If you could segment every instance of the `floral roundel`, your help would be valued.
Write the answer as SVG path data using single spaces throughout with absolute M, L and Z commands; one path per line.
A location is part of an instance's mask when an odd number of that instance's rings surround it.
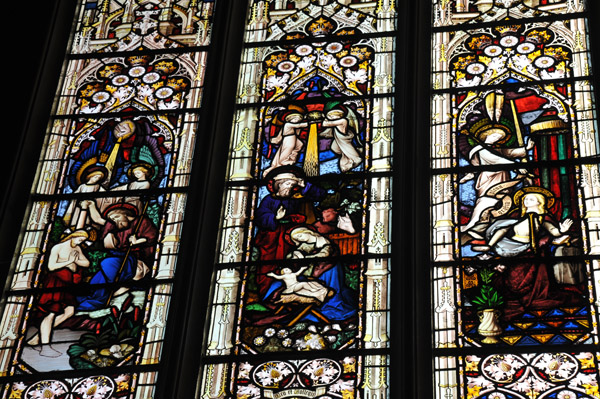
M 63 382 L 56 380 L 44 380 L 36 383 L 28 388 L 23 397 L 26 399 L 34 399 L 53 398 L 67 393 L 69 389 Z
M 101 399 L 109 398 L 111 397 L 115 387 L 113 381 L 107 377 L 103 376 L 88 377 L 80 381 L 73 387 L 72 391 L 75 398 L 88 399 L 86 398 Z
M 503 53 L 503 48 L 497 45 L 490 45 L 486 47 L 485 46 L 484 52 L 487 56 L 494 57 L 499 55 Z
M 519 41 L 518 37 L 512 35 L 509 35 L 505 36 L 500 39 L 500 43 L 503 47 L 507 47 L 510 48 L 516 46 L 519 42 Z
M 300 56 L 306 56 L 312 53 L 313 49 L 310 45 L 299 45 L 295 50 L 296 54 Z
M 483 63 L 475 62 L 470 64 L 466 67 L 466 72 L 472 75 L 479 75 L 485 72 L 486 68 L 486 67 Z
M 536 47 L 535 44 L 528 42 L 524 42 L 517 46 L 517 51 L 522 54 L 528 54 L 534 51 L 535 51 Z
M 330 54 L 334 54 L 339 53 L 342 49 L 343 51 L 343 46 L 342 44 L 337 42 L 332 42 L 334 43 L 329 43 L 326 47 L 326 51 L 330 53 Z
M 252 374 L 254 382 L 260 387 L 274 389 L 284 388 L 292 382 L 295 376 L 295 370 L 292 364 L 281 361 L 269 361 L 261 364 L 255 368 Z
M 282 61 L 284 62 L 280 62 L 277 66 L 277 69 L 281 72 L 286 73 L 291 71 L 294 69 L 295 65 L 292 61 Z
M 544 69 L 552 67 L 555 63 L 555 59 L 549 56 L 540 56 L 535 59 L 534 63 L 538 68 L 542 68 Z
M 508 355 L 493 355 L 486 358 L 482 363 L 482 371 L 485 376 L 491 380 L 498 383 L 507 383 L 512 382 L 519 378 L 527 364 L 526 360 L 516 355 L 506 354 Z
M 315 359 L 303 365 L 299 372 L 300 380 L 303 384 L 310 387 L 328 385 L 336 381 L 340 376 L 342 372 L 340 365 L 336 362 L 329 359 Z
M 535 358 L 532 362 L 533 367 L 542 375 L 547 377 L 550 381 L 567 381 L 577 374 L 579 369 L 577 360 L 572 356 L 566 353 L 545 353 Z
M 346 56 L 342 58 L 341 57 L 340 64 L 341 66 L 346 67 L 350 67 L 354 66 L 357 62 L 357 58 L 353 56 Z

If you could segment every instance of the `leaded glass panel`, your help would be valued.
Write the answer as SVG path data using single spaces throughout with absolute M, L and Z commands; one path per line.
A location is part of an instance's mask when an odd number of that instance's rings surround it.
M 315 396 L 356 397 L 363 395 L 387 396 L 390 339 L 389 306 L 390 261 L 392 237 L 391 214 L 393 127 L 394 114 L 395 10 L 394 2 L 333 1 L 279 2 L 251 1 L 237 89 L 237 105 L 234 112 L 223 211 L 205 350 L 205 360 L 200 379 L 200 396 L 257 398 L 262 397 Z
M 203 90 L 204 74 L 209 51 L 213 1 L 175 1 L 169 2 L 104 0 L 79 2 L 76 24 L 45 141 L 24 226 L 7 283 L 0 326 L 0 369 L 4 397 L 152 398 L 161 360 L 179 250 Z
M 431 190 L 433 338 L 436 398 L 456 397 L 477 398 L 580 398 L 597 396 L 597 373 L 595 348 L 598 343 L 595 258 L 597 253 L 596 186 L 598 143 L 594 89 L 588 79 L 592 72 L 587 31 L 588 16 L 583 1 L 460 1 L 434 2 L 432 58 Z

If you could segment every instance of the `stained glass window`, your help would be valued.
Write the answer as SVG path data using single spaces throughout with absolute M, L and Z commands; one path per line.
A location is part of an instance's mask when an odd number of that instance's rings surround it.
M 214 0 L 156 2 L 152 1 L 84 0 L 78 2 L 76 24 L 63 70 L 63 77 L 49 124 L 28 211 L 10 275 L 0 325 L 0 366 L 2 397 L 19 398 L 152 398 L 159 368 L 176 267 L 203 90 L 204 74 L 210 41 Z
M 249 1 L 249 5 L 230 146 L 217 257 L 202 368 L 199 383 L 199 397 L 224 398 L 301 397 L 387 397 L 389 382 L 389 297 L 391 232 L 392 148 L 394 108 L 396 8 L 393 1 Z
M 598 261 L 598 145 L 596 103 L 590 79 L 592 72 L 588 26 L 591 21 L 583 0 L 481 1 L 433 1 L 431 160 L 432 281 L 435 398 L 598 398 L 597 305 Z

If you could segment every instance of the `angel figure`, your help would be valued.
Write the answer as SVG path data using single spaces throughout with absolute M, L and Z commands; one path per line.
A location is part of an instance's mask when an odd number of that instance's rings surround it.
M 270 139 L 271 144 L 279 145 L 271 164 L 263 173 L 265 177 L 272 169 L 282 166 L 295 164 L 304 145 L 302 141 L 299 137 L 302 129 L 309 126 L 308 122 L 303 121 L 305 116 L 298 112 L 291 112 L 284 117 L 284 123 L 278 134 Z
M 110 191 L 139 190 L 146 190 L 151 187 L 152 179 L 154 172 L 154 168 L 149 163 L 143 162 L 139 162 L 132 165 L 127 171 L 127 175 L 130 180 L 127 184 L 115 187 Z M 122 199 L 115 197 L 111 203 L 112 204 L 120 201 L 133 205 L 141 212 L 143 208 L 142 199 L 138 196 L 129 196 Z
M 107 170 L 104 166 L 93 164 L 82 169 L 76 179 L 78 185 L 74 192 L 76 194 L 85 193 L 106 192 L 105 188 L 102 186 L 108 174 Z M 80 229 L 89 224 L 90 220 L 86 210 L 81 209 L 79 199 L 71 200 L 63 217 L 66 224 L 75 228 Z M 109 204 L 105 198 L 96 198 L 96 205 L 102 210 L 106 208 Z
M 326 113 L 326 118 L 321 125 L 327 129 L 321 132 L 320 136 L 326 138 L 332 138 L 331 149 L 335 154 L 340 155 L 339 166 L 341 172 L 346 172 L 356 167 L 362 162 L 362 158 L 358 150 L 354 147 L 353 140 L 358 130 L 358 121 L 353 111 L 349 109 L 347 112 L 341 109 L 335 108 Z
M 462 135 L 459 139 L 459 147 L 472 166 L 519 165 L 522 160 L 526 162 L 528 151 L 534 148 L 535 144 L 532 140 L 524 141 L 521 132 L 516 115 L 514 121 L 518 146 L 510 148 L 506 146 L 514 136 L 505 118 L 501 117 L 504 111 L 505 100 L 504 94 L 492 92 L 485 97 L 485 110 L 488 116 L 479 120 L 472 125 L 467 135 Z M 484 219 L 484 212 L 498 205 L 506 195 L 509 189 L 524 181 L 529 175 L 526 169 L 519 168 L 519 176 L 513 177 L 509 170 L 485 170 L 478 173 L 475 184 L 476 200 L 470 220 L 466 225 L 461 226 L 461 230 L 478 239 L 483 239 L 481 232 L 487 227 L 489 220 Z M 460 181 L 461 185 L 475 178 L 475 173 L 467 173 Z

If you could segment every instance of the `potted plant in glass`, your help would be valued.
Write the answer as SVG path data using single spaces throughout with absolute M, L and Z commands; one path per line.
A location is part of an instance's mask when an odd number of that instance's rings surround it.
M 499 342 L 497 338 L 503 331 L 499 324 L 499 318 L 501 313 L 499 309 L 504 303 L 503 297 L 492 284 L 492 278 L 496 272 L 490 268 L 484 268 L 479 271 L 479 275 L 481 279 L 481 283 L 479 294 L 471 301 L 477 306 L 480 323 L 478 327 L 478 333 L 485 337 L 481 342 L 487 344 L 494 344 Z

